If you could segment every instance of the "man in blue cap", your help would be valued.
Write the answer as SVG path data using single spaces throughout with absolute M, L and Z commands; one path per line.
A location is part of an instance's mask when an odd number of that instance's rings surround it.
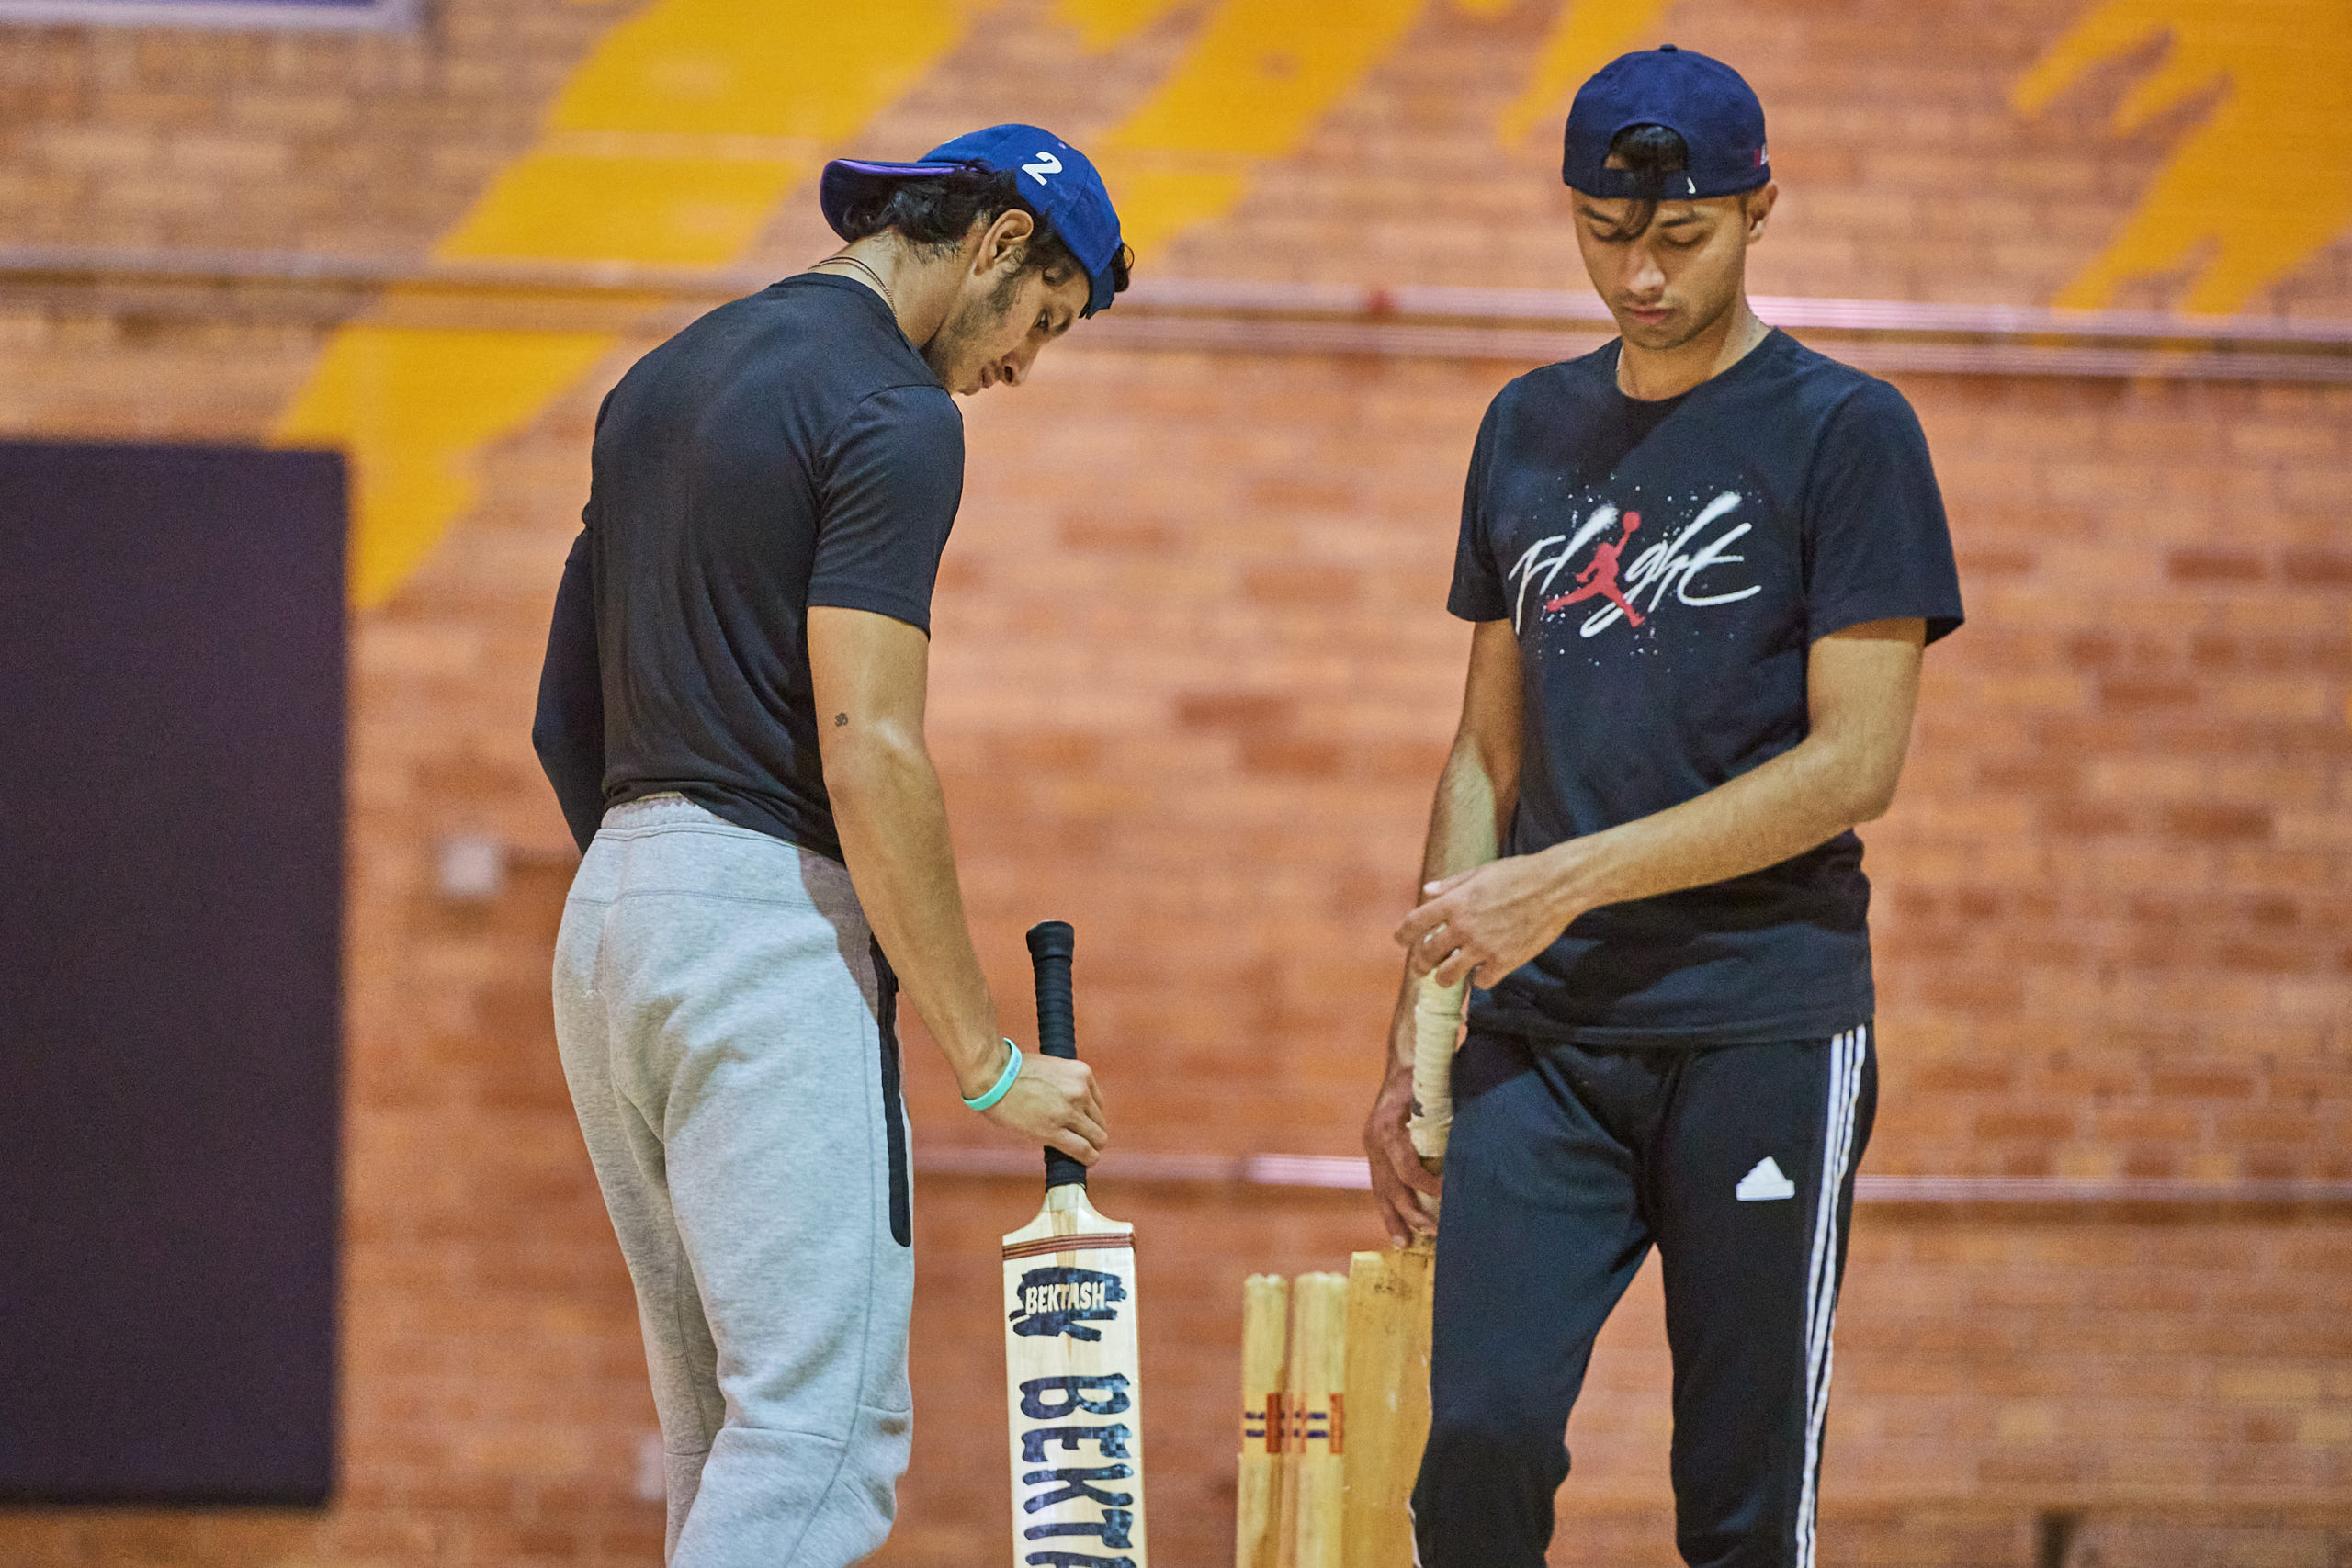
M 1888 808 L 1906 749 L 1924 646 L 1959 626 L 1962 611 L 1947 525 L 1920 425 L 1894 389 L 1805 349 L 1749 310 L 1743 268 L 1775 205 L 1760 104 L 1730 66 L 1671 46 L 1619 58 L 1581 88 L 1567 119 L 1564 172 L 1584 266 L 1621 331 L 1601 351 L 1514 380 L 1488 409 L 1471 461 L 1449 609 L 1475 625 L 1463 716 L 1431 815 L 1420 904 L 1396 933 L 1409 953 L 1384 1083 L 1364 1130 L 1381 1209 L 1394 1236 L 1431 1227 L 1416 1195 L 1437 1191 L 1406 1141 L 1417 976 L 1474 983 L 1438 1230 L 1431 1430 L 1413 1505 L 1423 1568 L 1533 1568 L 1543 1562 L 1568 1459 L 1562 1437 L 1600 1328 L 1653 1246 L 1658 1248 L 1674 1369 L 1672 1472 L 1681 1556 L 1695 1568 L 1810 1568 L 1833 1320 L 1853 1187 L 1875 1106 L 1872 986 L 1859 825 Z
M 807 271 L 709 313 L 638 362 L 606 398 L 596 424 L 591 494 L 557 599 L 533 738 L 583 854 L 557 942 L 554 987 L 559 1048 L 582 1132 L 635 1286 L 666 1459 L 669 1560 L 682 1568 L 832 1568 L 865 1558 L 887 1536 L 910 1443 L 910 1200 L 895 1006 L 901 985 L 941 1048 L 968 1105 L 1009 1134 L 1092 1163 L 1106 1138 L 1102 1103 L 1085 1066 L 1023 1053 L 1003 1034 L 965 921 L 939 784 L 922 739 L 930 601 L 964 478 L 961 418 L 951 396 L 1022 382 L 1043 347 L 1126 287 L 1129 256 L 1102 181 L 1077 150 L 1036 127 L 1004 124 L 956 139 L 910 164 L 835 161 L 823 173 L 821 207 L 845 247 Z

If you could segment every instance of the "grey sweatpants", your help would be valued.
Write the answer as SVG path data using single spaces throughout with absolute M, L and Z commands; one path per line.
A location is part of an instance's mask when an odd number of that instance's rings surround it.
M 560 1052 L 581 1127 L 634 1283 L 667 1461 L 668 1559 L 677 1568 L 833 1568 L 865 1558 L 888 1534 L 910 1439 L 906 1357 L 912 1285 L 905 1125 L 899 1097 L 894 985 L 840 863 L 724 820 L 672 794 L 611 809 L 574 879 L 557 944 L 553 991 Z

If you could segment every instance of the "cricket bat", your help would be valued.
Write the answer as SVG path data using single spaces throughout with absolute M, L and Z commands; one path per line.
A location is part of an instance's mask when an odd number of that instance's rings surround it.
M 1345 1568 L 1413 1568 L 1417 1562 L 1408 1502 L 1417 1476 L 1430 1423 L 1429 1386 L 1434 1254 L 1430 1243 L 1421 1239 L 1408 1247 L 1352 1255 L 1346 1293 L 1344 1385 L 1351 1418 L 1349 1426 L 1343 1511 Z M 1451 1067 L 1460 1032 L 1464 986 L 1442 987 L 1424 977 L 1416 998 L 1413 1104 L 1408 1128 L 1416 1154 L 1432 1171 L 1442 1168 L 1452 1123 Z
M 1103 1218 L 1089 1202 L 1084 1165 L 1049 1147 L 1045 1154 L 1046 1192 L 1035 1219 L 1002 1239 L 1003 1294 L 1014 1561 L 1027 1568 L 1147 1568 L 1133 1225 Z M 1066 1059 L 1076 1057 L 1071 977 L 1074 932 L 1065 922 L 1046 921 L 1026 935 L 1035 970 L 1041 1051 Z

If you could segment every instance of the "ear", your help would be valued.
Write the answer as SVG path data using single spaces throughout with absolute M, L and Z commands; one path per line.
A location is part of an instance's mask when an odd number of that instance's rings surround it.
M 1033 215 L 1016 206 L 1001 212 L 981 230 L 972 265 L 975 275 L 984 276 L 1001 270 L 1009 263 L 1018 265 L 1036 227 Z
M 1744 199 L 1744 214 L 1747 223 L 1746 243 L 1752 245 L 1763 236 L 1770 216 L 1777 203 L 1778 183 L 1769 181 L 1766 185 L 1748 194 Z

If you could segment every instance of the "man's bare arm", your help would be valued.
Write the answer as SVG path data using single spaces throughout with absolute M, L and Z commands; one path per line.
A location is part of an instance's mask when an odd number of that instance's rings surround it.
M 945 1055 L 965 1098 L 978 1097 L 993 1085 L 1010 1056 L 967 925 L 942 793 L 923 735 L 929 641 L 922 630 L 886 615 L 845 608 L 812 606 L 808 615 L 808 641 L 823 772 L 842 852 L 862 907 L 905 992 Z M 1012 1091 L 986 1114 L 993 1122 L 1091 1164 L 1106 1140 L 1102 1106 L 1087 1066 L 1030 1053 Z
M 1518 644 L 1508 622 L 1480 623 L 1474 633 L 1461 719 L 1436 791 L 1421 870 L 1424 885 L 1491 863 L 1500 854 L 1500 832 L 1516 802 L 1521 739 L 1521 692 Z M 1418 978 L 1408 966 L 1390 1027 L 1388 1054 L 1381 1088 L 1363 1130 L 1378 1207 L 1391 1238 L 1401 1245 L 1411 1233 L 1430 1231 L 1433 1224 L 1413 1192 L 1437 1193 L 1441 1182 L 1419 1165 L 1406 1131 L 1412 1094 L 1413 1011 Z
M 1726 880 L 1778 863 L 1884 813 L 1893 798 L 1907 744 L 1919 679 L 1925 623 L 1902 619 L 1862 624 L 1815 641 L 1808 663 L 1809 736 L 1792 750 L 1691 800 L 1613 829 L 1439 879 L 1396 934 L 1415 974 L 1433 969 L 1442 984 L 1458 981 L 1476 966 L 1489 984 L 1539 954 L 1574 919 L 1590 908 Z

